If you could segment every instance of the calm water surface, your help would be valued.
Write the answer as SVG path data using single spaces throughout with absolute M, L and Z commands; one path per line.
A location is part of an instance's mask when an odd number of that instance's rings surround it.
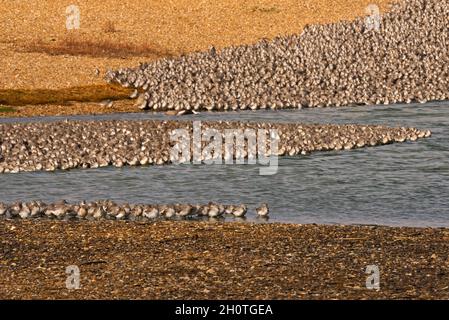
M 107 168 L 50 173 L 44 172 L 0 175 L 0 201 L 10 202 L 21 200 L 40 199 L 47 201 L 66 199 L 70 201 L 91 200 L 109 198 L 117 201 L 170 203 L 175 202 L 203 202 L 214 201 L 228 203 L 246 202 L 252 209 L 261 202 L 268 202 L 272 212 L 270 222 L 366 224 L 421 226 L 449 226 L 449 101 L 435 103 L 404 105 L 275 111 L 212 113 L 184 116 L 182 120 L 258 120 L 287 122 L 383 124 L 393 126 L 410 126 L 432 130 L 432 137 L 418 141 L 357 150 L 321 153 L 298 157 L 285 157 L 280 159 L 278 174 L 270 176 L 260 176 L 258 165 L 196 165 Z M 95 119 L 174 119 L 165 115 L 145 113 L 96 116 Z M 30 119 L 33 121 L 51 121 L 62 119 L 57 117 Z M 28 119 L 0 119 L 0 122 L 31 121 Z M 94 119 L 90 116 L 75 116 L 68 119 Z

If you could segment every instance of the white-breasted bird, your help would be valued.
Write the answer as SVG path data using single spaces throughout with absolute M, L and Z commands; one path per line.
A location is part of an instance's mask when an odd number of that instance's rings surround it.
M 269 208 L 267 203 L 262 203 L 260 207 L 256 208 L 256 212 L 258 216 L 263 217 L 267 217 L 269 213 Z

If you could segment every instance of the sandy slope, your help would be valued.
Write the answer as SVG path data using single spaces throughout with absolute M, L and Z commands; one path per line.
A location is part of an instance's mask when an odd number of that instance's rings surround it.
M 205 0 L 192 2 L 188 0 L 153 0 L 149 1 L 115 0 L 92 1 L 88 0 L 49 0 L 45 1 L 35 0 L 0 0 L 0 57 L 2 69 L 0 80 L 0 89 L 11 88 L 58 88 L 103 83 L 102 78 L 94 74 L 97 67 L 102 74 L 107 68 L 115 68 L 134 65 L 150 58 L 134 57 L 124 59 L 98 58 L 65 55 L 51 56 L 41 53 L 28 53 L 21 51 L 34 41 L 40 41 L 50 45 L 64 39 L 70 34 L 78 39 L 93 40 L 107 40 L 113 43 L 129 43 L 155 45 L 175 53 L 187 52 L 205 49 L 212 45 L 219 47 L 245 43 L 251 43 L 263 37 L 271 38 L 277 35 L 300 32 L 303 26 L 309 23 L 324 23 L 344 19 L 351 19 L 358 15 L 363 15 L 366 7 L 373 0 L 284 0 L 278 1 L 268 0 L 233 0 L 221 1 Z M 77 4 L 81 12 L 81 28 L 77 31 L 67 31 L 65 25 L 65 8 L 71 4 Z M 378 0 L 374 2 L 383 10 L 387 8 L 388 0 Z M 105 32 L 109 20 L 113 25 L 116 32 Z

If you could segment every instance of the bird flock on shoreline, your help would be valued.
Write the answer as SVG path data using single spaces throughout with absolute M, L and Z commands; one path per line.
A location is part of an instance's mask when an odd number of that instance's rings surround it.
M 110 82 L 137 89 L 133 94 L 140 108 L 161 111 L 172 111 L 268 109 L 385 104 L 420 102 L 449 99 L 448 83 L 449 73 L 448 30 L 449 2 L 445 0 L 405 0 L 392 4 L 391 10 L 381 16 L 378 30 L 368 27 L 364 18 L 323 25 L 308 25 L 300 35 L 279 36 L 271 40 L 263 39 L 255 44 L 229 47 L 218 51 L 213 47 L 208 51 L 194 53 L 175 58 L 166 58 L 136 67 L 107 72 L 105 79 Z
M 105 80 L 134 90 L 130 98 L 136 99 L 136 106 L 143 110 L 165 111 L 181 114 L 206 110 L 211 111 L 330 107 L 421 102 L 449 99 L 449 59 L 448 0 L 403 0 L 393 4 L 390 11 L 382 15 L 377 29 L 368 28 L 364 18 L 323 25 L 308 25 L 301 34 L 278 36 L 271 40 L 263 39 L 254 44 L 234 46 L 218 50 L 212 46 L 209 50 L 140 64 L 137 68 L 128 68 L 106 72 Z M 174 163 L 171 154 L 174 144 L 170 135 L 176 129 L 184 129 L 191 134 L 194 129 L 191 121 L 101 121 L 67 121 L 0 124 L 0 174 L 7 173 L 66 170 L 77 168 L 88 168 L 159 165 Z M 432 132 L 415 128 L 346 124 L 342 125 L 256 122 L 211 121 L 203 123 L 204 129 L 214 129 L 223 134 L 223 130 L 276 130 L 279 137 L 278 149 L 272 151 L 268 137 L 266 155 L 287 156 L 305 155 L 313 152 L 347 150 L 416 140 L 429 137 Z M 245 204 L 227 205 L 211 202 L 207 204 L 120 204 L 108 200 L 71 204 L 65 201 L 46 204 L 41 201 L 19 202 L 8 204 L 0 202 L 0 219 L 115 220 L 143 221 L 196 218 L 221 219 L 225 217 L 244 218 L 249 210 Z M 267 219 L 270 211 L 266 203 L 255 209 L 256 216 Z M 249 146 L 245 144 L 242 156 L 247 159 L 249 155 Z M 199 145 L 203 149 L 210 141 L 200 140 Z M 210 160 L 207 155 L 201 154 L 201 161 Z M 189 149 L 194 150 L 196 141 L 189 143 Z
M 41 201 L 21 202 L 17 202 L 10 204 L 0 203 L 0 218 L 11 219 L 40 219 L 44 218 L 48 219 L 67 220 L 117 220 L 146 221 L 160 219 L 210 218 L 215 219 L 230 217 L 240 218 L 244 219 L 248 211 L 247 205 L 243 204 L 231 205 L 233 204 L 222 204 L 211 202 L 207 204 L 135 204 L 123 203 L 119 204 L 110 200 L 102 200 L 90 202 L 83 201 L 75 204 L 71 204 L 64 200 L 57 202 L 48 204 Z M 269 209 L 267 203 L 263 203 L 254 211 L 258 217 L 268 219 Z
M 177 130 L 182 128 L 191 138 L 194 124 L 190 121 L 141 121 L 114 120 L 110 121 L 71 121 L 0 124 L 0 173 L 15 173 L 22 172 L 66 170 L 76 168 L 89 168 L 157 165 L 177 163 L 172 157 L 172 152 L 176 144 L 171 138 L 171 134 Z M 430 130 L 419 130 L 415 128 L 398 127 L 394 128 L 376 125 L 276 123 L 219 121 L 202 122 L 202 132 L 212 129 L 219 133 L 222 138 L 222 160 L 226 155 L 226 147 L 225 138 L 227 129 L 238 132 L 257 131 L 267 132 L 264 148 L 265 156 L 286 156 L 305 155 L 319 151 L 345 150 L 389 144 L 396 142 L 414 141 L 431 136 Z M 204 164 L 213 155 L 205 152 L 212 139 L 204 139 L 204 133 L 199 142 L 191 139 L 188 148 L 201 147 L 201 153 L 198 160 Z M 250 150 L 248 140 L 244 140 L 239 158 L 247 160 Z M 269 133 L 273 131 L 277 132 L 278 138 L 277 148 L 271 151 L 271 138 Z M 192 162 L 194 151 L 183 162 Z M 235 148 L 233 160 L 237 157 L 237 148 Z M 256 145 L 259 151 L 262 146 Z

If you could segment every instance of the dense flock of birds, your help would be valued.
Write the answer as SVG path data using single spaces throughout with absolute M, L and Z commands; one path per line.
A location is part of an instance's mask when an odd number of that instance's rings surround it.
M 269 123 L 218 121 L 201 123 L 202 141 L 195 141 L 193 133 L 193 121 L 137 121 L 113 120 L 111 121 L 77 121 L 39 122 L 8 124 L 0 124 L 0 173 L 15 173 L 25 171 L 45 171 L 64 170 L 75 168 L 98 168 L 112 165 L 116 167 L 189 162 L 195 160 L 193 148 L 200 149 L 200 162 L 205 162 L 216 154 L 205 152 L 216 138 L 205 139 L 208 129 L 214 129 L 222 139 L 222 152 L 220 156 L 226 160 L 226 129 L 243 132 L 265 133 L 265 141 L 259 140 L 256 147 L 263 152 L 262 156 L 304 155 L 316 151 L 344 150 L 387 144 L 395 142 L 413 141 L 432 135 L 429 130 L 424 131 L 413 128 L 398 127 L 394 128 L 376 125 Z M 176 129 L 183 129 L 188 136 L 188 148 L 193 151 L 182 161 L 174 157 L 173 149 L 179 145 L 178 140 L 174 140 L 172 134 Z M 248 149 L 249 139 L 243 136 L 242 149 L 231 147 L 232 159 L 248 159 L 248 154 L 254 156 L 253 149 Z M 271 150 L 273 140 L 277 140 L 277 148 Z M 269 134 L 276 131 L 276 135 Z
M 358 104 L 382 104 L 420 102 L 449 99 L 448 81 L 449 73 L 448 30 L 449 0 L 404 0 L 394 4 L 389 12 L 381 16 L 378 29 L 370 27 L 362 17 L 350 22 L 341 22 L 325 25 L 308 25 L 301 35 L 279 36 L 270 41 L 265 39 L 253 44 L 225 48 L 219 51 L 212 47 L 208 51 L 194 53 L 175 58 L 165 58 L 154 62 L 142 64 L 138 67 L 106 72 L 106 81 L 136 89 L 132 95 L 137 98 L 139 108 L 166 111 L 222 110 L 343 106 Z
M 125 203 L 119 204 L 109 200 L 103 200 L 91 202 L 82 201 L 76 204 L 70 204 L 64 200 L 54 203 L 47 204 L 41 201 L 22 202 L 18 202 L 11 204 L 0 203 L 0 218 L 13 219 L 24 219 L 43 218 L 63 220 L 76 219 L 99 220 L 103 219 L 116 220 L 125 220 L 140 221 L 160 219 L 199 218 L 217 218 L 229 216 L 239 218 L 244 218 L 248 210 L 246 204 L 230 205 L 225 205 L 211 202 L 207 204 L 163 204 L 159 205 L 155 204 L 133 204 Z M 264 218 L 268 218 L 269 210 L 267 203 L 262 203 L 256 210 L 256 216 Z
M 449 76 L 448 32 L 449 0 L 404 0 L 393 5 L 392 9 L 381 17 L 378 30 L 367 27 L 365 19 L 359 18 L 351 22 L 307 26 L 301 35 L 279 36 L 270 41 L 265 38 L 255 44 L 225 48 L 219 51 L 212 47 L 207 51 L 194 53 L 176 58 L 166 58 L 134 68 L 108 72 L 105 80 L 135 89 L 132 95 L 140 108 L 181 113 L 199 110 L 271 109 L 379 104 L 421 102 L 449 99 L 447 80 Z M 0 174 L 43 170 L 50 171 L 77 168 L 95 168 L 113 165 L 117 167 L 174 163 L 172 152 L 175 144 L 170 135 L 177 129 L 185 129 L 191 139 L 193 131 L 192 122 L 169 121 L 62 121 L 9 124 L 0 124 Z M 317 151 L 344 150 L 415 140 L 431 136 L 431 132 L 405 127 L 394 128 L 370 125 L 288 124 L 217 121 L 202 123 L 202 130 L 214 128 L 225 142 L 225 129 L 242 130 L 265 130 L 268 134 L 264 151 L 265 155 L 292 156 Z M 79 219 L 96 220 L 104 219 L 141 221 L 159 219 L 181 219 L 191 217 L 205 217 L 212 219 L 228 216 L 243 218 L 247 212 L 247 205 L 224 205 L 211 202 L 204 205 L 180 204 L 118 204 L 109 200 L 71 204 L 64 201 L 48 204 L 40 201 L 18 202 L 11 204 L 0 203 L 0 218 L 12 219 L 17 218 Z M 190 156 L 183 161 L 192 161 L 193 149 L 199 146 L 202 151 L 211 140 L 189 141 Z M 259 217 L 267 218 L 269 213 L 268 204 L 263 204 L 255 210 Z M 275 130 L 278 138 L 277 149 L 272 149 L 270 131 Z M 247 159 L 250 152 L 246 143 L 242 154 L 237 156 Z M 209 155 L 200 153 L 200 161 L 210 160 Z

